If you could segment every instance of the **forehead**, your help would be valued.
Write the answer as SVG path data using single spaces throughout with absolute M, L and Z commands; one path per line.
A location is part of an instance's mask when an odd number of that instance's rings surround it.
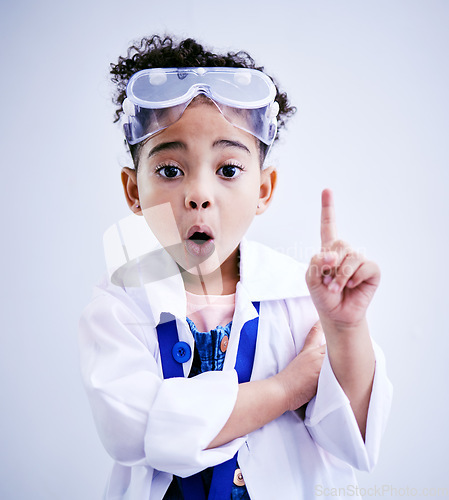
M 258 140 L 251 134 L 234 125 L 224 116 L 215 103 L 205 96 L 200 95 L 195 98 L 185 110 L 181 117 L 171 125 L 153 136 L 145 142 L 144 148 L 153 147 L 160 142 L 173 141 L 180 141 L 185 142 L 187 146 L 205 146 L 212 145 L 219 140 L 237 141 L 243 143 L 253 153 L 258 153 Z M 244 125 L 245 116 L 239 118 Z

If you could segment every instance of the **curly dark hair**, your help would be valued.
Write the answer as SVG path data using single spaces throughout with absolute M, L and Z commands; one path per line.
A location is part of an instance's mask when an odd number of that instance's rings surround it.
M 210 52 L 195 40 L 190 37 L 177 43 L 172 36 L 154 35 L 150 37 L 145 37 L 131 45 L 128 49 L 126 56 L 120 56 L 116 65 L 111 63 L 110 68 L 111 80 L 116 86 L 116 90 L 112 100 L 116 107 L 114 122 L 118 121 L 123 113 L 122 104 L 126 96 L 126 86 L 132 75 L 141 70 L 151 68 L 188 67 L 234 67 L 255 69 L 264 72 L 263 66 L 257 66 L 254 60 L 247 52 L 241 51 L 235 53 L 219 54 Z M 276 88 L 276 95 L 275 99 L 278 103 L 280 110 L 277 118 L 278 124 L 278 130 L 284 127 L 287 119 L 296 112 L 296 108 L 290 105 L 286 92 L 280 92 L 278 85 L 271 76 Z M 140 143 L 129 147 L 134 163 L 137 169 Z M 264 144 L 260 143 L 261 151 L 261 161 L 263 162 L 267 149 Z

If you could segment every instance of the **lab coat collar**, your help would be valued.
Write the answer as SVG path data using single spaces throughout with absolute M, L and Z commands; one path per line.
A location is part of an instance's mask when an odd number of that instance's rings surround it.
M 247 240 L 245 237 L 240 244 L 240 280 L 241 284 L 247 291 L 248 295 L 252 301 L 278 300 L 309 295 L 308 288 L 305 279 L 306 266 L 290 257 L 260 243 Z
M 111 283 L 126 289 L 129 294 L 141 294 L 143 288 L 150 306 L 153 326 L 159 324 L 162 313 L 169 312 L 183 321 L 186 315 L 186 297 L 182 277 L 178 267 L 166 250 L 160 244 L 147 225 L 143 217 L 131 215 L 110 227 L 105 233 L 103 241 L 109 279 Z M 240 278 L 236 292 L 236 308 L 243 308 L 244 316 L 255 316 L 255 310 L 251 303 L 255 301 L 278 300 L 309 295 L 305 279 L 306 267 L 293 259 L 262 244 L 244 239 L 240 242 Z

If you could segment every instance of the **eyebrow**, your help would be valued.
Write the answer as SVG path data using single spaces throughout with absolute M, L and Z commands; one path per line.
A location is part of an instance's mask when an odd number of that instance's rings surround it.
M 148 158 L 149 158 L 161 152 L 161 151 L 172 150 L 178 150 L 182 149 L 183 150 L 187 149 L 187 147 L 185 143 L 178 141 L 174 141 L 172 142 L 164 142 L 157 145 L 150 150 L 148 154 Z
M 149 158 L 163 151 L 174 150 L 186 150 L 187 148 L 186 144 L 180 141 L 173 141 L 171 142 L 164 142 L 157 145 L 150 150 L 148 154 L 148 158 Z M 224 139 L 220 139 L 213 143 L 213 147 L 226 148 L 230 147 L 234 148 L 238 148 L 244 151 L 249 154 L 251 154 L 250 150 L 242 143 L 238 141 Z
M 238 148 L 248 153 L 249 154 L 251 154 L 250 150 L 242 143 L 238 141 L 222 139 L 218 140 L 213 143 L 213 147 L 222 147 L 220 148 L 233 147 Z

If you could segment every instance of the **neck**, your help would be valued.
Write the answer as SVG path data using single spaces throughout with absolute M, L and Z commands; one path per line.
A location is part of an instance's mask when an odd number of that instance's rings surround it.
M 184 283 L 185 291 L 199 295 L 227 295 L 235 293 L 237 284 L 239 280 L 239 252 L 238 248 L 224 263 L 211 273 L 207 274 L 202 274 L 199 266 L 196 273 L 191 273 L 181 268 L 181 273 Z

